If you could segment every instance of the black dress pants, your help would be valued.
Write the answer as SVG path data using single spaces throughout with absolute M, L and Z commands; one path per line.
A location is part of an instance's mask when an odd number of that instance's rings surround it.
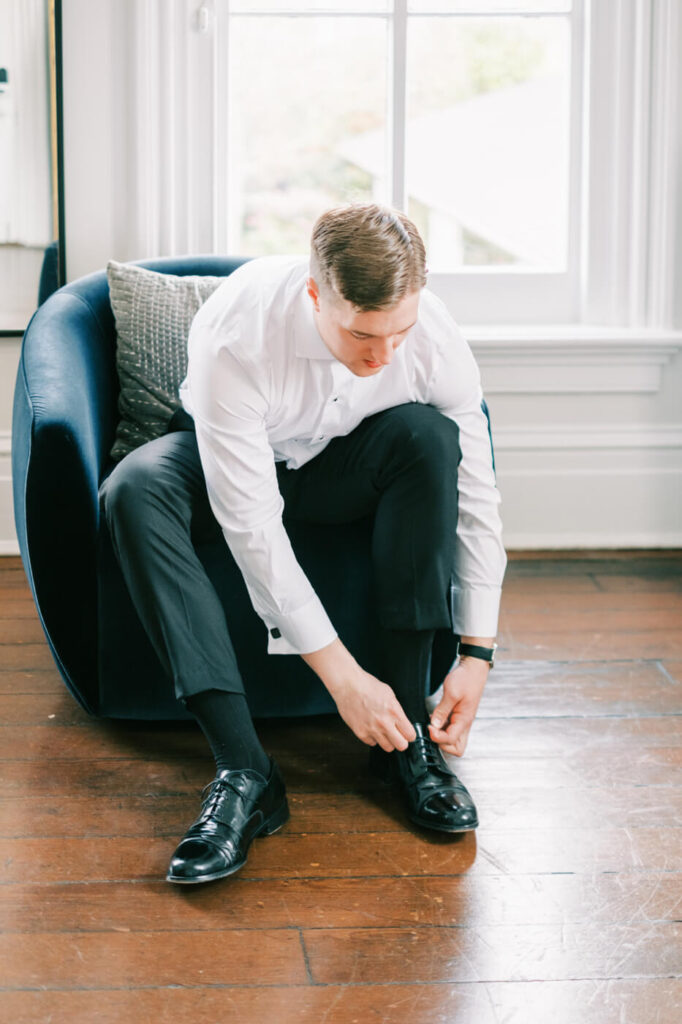
M 385 410 L 366 418 L 346 436 L 334 438 L 321 453 L 298 469 L 288 470 L 284 462 L 276 465 L 286 518 L 314 523 L 344 523 L 374 513 L 371 555 L 373 579 L 381 625 L 392 630 L 436 630 L 431 677 L 439 684 L 454 659 L 457 645 L 452 629 L 452 587 L 457 521 L 457 473 L 460 455 L 457 425 L 428 404 L 410 403 Z M 211 510 L 190 416 L 176 415 L 167 434 L 127 454 L 100 487 L 100 497 L 115 552 L 138 615 L 181 701 L 208 688 L 245 693 L 222 605 L 196 553 L 194 542 L 221 532 Z

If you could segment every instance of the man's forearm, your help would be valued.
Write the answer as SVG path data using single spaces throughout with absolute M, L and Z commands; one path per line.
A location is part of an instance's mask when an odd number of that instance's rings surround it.
M 322 681 L 332 696 L 358 672 L 359 664 L 337 635 L 331 643 L 316 651 L 302 654 L 301 657 Z

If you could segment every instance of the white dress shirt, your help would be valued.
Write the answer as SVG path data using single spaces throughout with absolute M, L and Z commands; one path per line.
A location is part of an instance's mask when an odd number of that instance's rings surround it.
M 332 355 L 318 332 L 306 286 L 309 270 L 308 257 L 276 257 L 259 258 L 243 264 L 222 283 L 196 314 L 189 336 L 187 375 L 179 390 L 183 407 L 194 418 L 199 451 L 211 507 L 244 578 L 253 606 L 268 628 L 268 652 L 285 654 L 314 652 L 330 643 L 338 634 L 294 554 L 282 521 L 283 504 L 274 463 L 285 459 L 288 468 L 298 468 L 322 451 L 332 438 L 348 434 L 368 415 L 408 402 L 430 403 L 458 424 L 462 457 L 458 472 L 459 511 L 454 575 L 457 582 L 455 633 L 489 638 L 496 634 L 502 580 L 506 564 L 487 422 L 481 407 L 480 373 L 469 347 L 441 301 L 425 287 L 420 294 L 418 320 L 395 351 L 391 363 L 372 376 L 358 377 Z

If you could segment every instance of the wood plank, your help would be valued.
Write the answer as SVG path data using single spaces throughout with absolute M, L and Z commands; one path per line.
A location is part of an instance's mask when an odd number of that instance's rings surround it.
M 678 1024 L 682 1011 L 682 981 L 676 978 L 596 979 L 537 983 L 509 981 L 491 983 L 339 986 L 333 985 L 216 988 L 120 989 L 40 992 L 10 991 L 3 993 L 3 1007 L 12 1024 L 128 1024 L 177 1024 L 183 1020 L 198 1024 L 265 1022 L 282 1024 L 471 1024 L 577 1024 Z
M 20 671 L 8 669 L 0 669 L 0 694 L 52 694 L 59 697 L 66 692 L 64 684 L 56 668 L 31 671 Z M 74 703 L 73 699 L 69 695 L 69 700 Z
M 20 569 L 23 573 L 23 564 L 20 555 L 2 555 L 0 558 L 0 570 L 4 573 L 11 570 Z
M 593 661 L 597 658 L 603 661 L 677 659 L 682 658 L 682 631 L 671 632 L 670 628 L 619 633 L 603 633 L 594 628 L 585 633 L 569 636 L 562 631 L 537 629 L 520 633 L 501 630 L 498 636 L 499 661 L 530 659 L 565 661 Z
M 24 594 L 15 587 L 12 593 L 8 588 L 0 588 L 0 620 L 25 619 L 38 622 L 39 620 L 36 607 L 30 594 Z
M 525 598 L 536 600 L 545 595 L 570 602 L 570 607 L 579 607 L 582 597 L 599 593 L 619 595 L 625 594 L 630 595 L 641 594 L 643 598 L 653 595 L 678 596 L 682 589 L 679 580 L 673 577 L 652 578 L 648 577 L 603 576 L 598 579 L 593 576 L 523 576 L 514 578 L 507 573 L 503 584 L 502 601 L 507 609 L 512 602 L 517 608 L 523 608 Z
M 481 826 L 475 836 L 435 837 L 399 819 L 394 825 L 402 830 L 372 833 L 346 830 L 341 823 L 336 833 L 300 833 L 302 822 L 291 822 L 274 838 L 253 843 L 240 877 L 253 879 L 445 876 L 535 875 L 562 872 L 581 874 L 605 872 L 672 872 L 682 870 L 682 839 L 680 828 L 606 828 L 585 832 L 580 829 L 514 829 L 499 831 Z M 131 882 L 163 880 L 174 849 L 195 815 L 190 813 L 175 827 L 161 828 L 151 822 L 142 840 L 115 833 L 101 838 L 90 838 L 88 829 L 82 830 L 88 838 L 32 838 L 0 839 L 0 855 L 4 883 Z M 100 832 L 113 825 L 106 817 L 100 824 Z
M 53 934 L 0 935 L 0 986 L 7 988 L 96 988 L 179 985 L 248 985 L 304 984 L 308 980 L 298 930 L 285 928 L 276 930 L 224 930 L 215 934 L 203 931 L 175 933 L 126 932 L 61 934 L 57 943 Z
M 682 552 L 678 549 L 643 551 L 596 551 L 552 552 L 538 553 L 536 557 L 517 556 L 509 557 L 507 572 L 510 577 L 586 575 L 604 574 L 644 578 L 675 577 L 682 569 Z
M 527 757 L 531 749 L 534 757 L 587 756 L 594 754 L 603 757 L 608 742 L 609 752 L 627 748 L 635 759 L 658 747 L 682 747 L 682 732 L 678 719 L 672 715 L 646 718 L 544 718 L 530 717 L 511 720 L 480 717 L 474 725 L 465 758 L 454 760 L 458 765 L 483 756 L 507 757 L 516 756 Z M 147 723 L 118 723 L 94 720 L 83 726 L 48 725 L 0 727 L 2 759 L 29 760 L 46 755 L 55 760 L 111 758 L 132 759 L 206 756 L 207 744 L 199 728 L 192 722 L 152 726 Z M 364 772 L 369 749 L 353 736 L 339 718 L 338 724 L 343 733 L 339 743 L 338 730 L 330 730 L 326 750 L 319 745 L 319 737 L 309 733 L 305 722 L 259 722 L 257 727 L 262 742 L 277 760 L 286 760 L 290 771 L 317 778 L 329 775 L 339 783 L 343 776 L 354 777 Z
M 522 607 L 524 598 L 537 599 L 545 595 L 553 596 L 557 600 L 572 601 L 572 606 L 580 601 L 583 596 L 600 593 L 600 588 L 592 578 L 586 575 L 570 576 L 526 576 L 514 577 L 508 569 L 503 583 L 502 600 L 506 608 L 512 604 L 517 607 Z M 666 581 L 663 588 L 656 580 L 651 589 L 669 594 L 678 589 Z
M 682 683 L 682 659 L 677 660 L 665 660 L 661 662 L 661 669 L 669 678 L 677 683 Z
M 678 747 L 659 748 L 609 753 L 608 763 L 596 752 L 580 758 L 562 756 L 527 757 L 504 755 L 498 758 L 489 755 L 453 760 L 453 770 L 478 798 L 482 790 L 494 790 L 500 793 L 501 806 L 506 806 L 512 791 L 522 794 L 529 789 L 543 789 L 549 801 L 556 789 L 555 804 L 559 809 L 566 800 L 565 790 L 573 790 L 579 796 L 593 789 L 610 791 L 609 802 L 616 799 L 616 792 L 623 787 L 651 787 L 664 790 L 664 794 L 652 795 L 652 800 L 665 799 L 672 786 L 682 786 L 682 749 Z M 197 794 L 215 775 L 214 763 L 207 748 L 201 756 L 136 759 L 102 757 L 91 760 L 60 760 L 57 772 L 53 764 L 39 759 L 0 762 L 0 797 L 10 797 L 26 793 L 36 796 L 73 796 L 143 794 Z M 289 794 L 317 794 L 326 804 L 331 794 L 365 793 L 375 791 L 381 787 L 364 769 L 364 763 L 357 759 L 354 768 L 321 769 L 313 776 L 293 758 L 280 759 Z
M 0 644 L 0 669 L 24 670 L 45 669 L 55 668 L 55 663 L 43 634 L 41 643 L 14 644 L 10 643 Z
M 179 777 L 177 791 L 166 792 L 165 779 L 158 787 L 152 778 L 147 789 L 138 782 L 138 796 L 112 785 L 111 795 L 23 796 L 0 799 L 0 838 L 15 839 L 39 837 L 107 837 L 173 835 L 183 831 L 200 806 L 201 782 Z M 474 788 L 482 828 L 547 832 L 572 829 L 579 830 L 674 828 L 682 826 L 682 787 L 621 787 L 573 789 L 558 793 L 554 787 L 536 788 L 517 786 L 505 790 L 494 784 Z M 364 793 L 287 792 L 292 816 L 286 828 L 291 833 L 319 834 L 332 833 L 403 833 L 407 822 L 398 793 L 379 786 Z
M 520 661 L 503 661 L 489 676 L 478 713 L 479 719 L 490 717 L 523 717 L 599 715 L 647 715 L 680 714 L 682 710 L 682 684 L 676 684 L 656 661 L 634 661 L 567 663 L 556 663 Z
M 529 586 L 518 591 L 514 588 L 519 584 L 510 584 L 510 593 L 504 587 L 501 602 L 501 621 L 508 617 L 514 621 L 517 616 L 524 617 L 532 614 L 542 621 L 564 615 L 569 611 L 598 615 L 600 623 L 603 616 L 613 613 L 651 613 L 659 609 L 666 613 L 675 612 L 682 616 L 682 594 L 663 591 L 647 592 L 641 591 L 631 592 L 625 591 L 606 592 L 597 590 L 581 593 L 569 607 L 566 593 L 554 589 L 544 590 L 540 587 L 536 590 Z
M 74 699 L 62 683 L 60 688 L 57 692 L 39 693 L 0 693 L 0 721 L 5 725 L 25 725 L 40 724 L 50 720 L 56 725 L 86 725 L 96 729 L 98 720 L 86 712 Z M 19 673 L 4 673 L 16 676 Z M 24 673 L 24 677 L 30 674 Z
M 520 634 L 534 634 L 541 630 L 554 634 L 567 633 L 580 642 L 585 637 L 601 636 L 613 633 L 617 634 L 646 631 L 656 633 L 678 630 L 682 624 L 682 609 L 676 605 L 672 607 L 669 601 L 656 608 L 642 607 L 638 609 L 605 607 L 600 611 L 583 607 L 582 600 L 580 609 L 551 608 L 548 604 L 541 613 L 536 608 L 526 609 L 520 601 L 512 613 L 501 608 L 500 621 L 501 633 L 516 636 Z M 611 595 L 599 595 L 607 599 Z M 675 604 L 682 602 L 681 596 Z
M 314 983 L 325 984 L 406 983 L 516 981 L 551 981 L 593 978 L 653 976 L 657 977 L 675 974 L 679 969 L 679 950 L 682 927 L 678 922 L 651 923 L 644 936 L 640 927 L 627 925 L 605 926 L 578 924 L 487 928 L 451 927 L 328 929 L 304 930 L 303 936 Z
M 25 618 L 18 617 L 16 618 L 0 618 L 0 644 L 35 644 L 43 642 L 46 637 L 37 617 Z
M 59 932 L 223 930 L 229 928 L 331 927 L 335 928 L 441 926 L 465 921 L 471 926 L 577 924 L 588 920 L 596 925 L 625 924 L 647 928 L 656 921 L 677 920 L 682 899 L 682 876 L 671 872 L 635 872 L 620 874 L 572 875 L 568 874 L 419 877 L 247 879 L 239 874 L 218 882 L 194 887 L 178 887 L 165 882 L 112 883 L 13 884 L 0 886 L 0 933 Z M 253 843 L 277 843 L 277 834 Z
M 682 710 L 682 686 L 655 661 L 633 661 L 565 663 L 508 660 L 501 663 L 490 676 L 479 708 L 478 719 L 552 716 L 641 715 L 681 714 Z M 99 722 L 81 709 L 63 685 L 43 696 L 29 690 L 25 695 L 20 689 L 0 695 L 0 721 L 6 724 L 31 725 L 53 718 L 55 725 L 92 723 L 96 729 Z M 39 673 L 0 673 L 0 692 L 4 674 L 29 680 Z M 53 681 L 60 680 L 56 670 L 52 674 Z
M 478 713 L 479 720 L 487 717 L 574 716 L 588 713 L 592 715 L 679 714 L 682 707 L 682 686 L 662 670 L 658 662 L 629 662 L 569 664 L 526 661 L 509 661 L 501 664 L 489 678 Z M 98 722 L 80 708 L 61 683 L 57 673 L 44 670 L 43 677 L 49 674 L 51 685 L 43 696 L 31 683 L 40 677 L 40 673 L 0 672 L 0 719 L 4 724 L 31 725 L 50 719 L 57 725 L 92 723 L 95 728 Z M 9 676 L 18 683 L 13 690 L 5 684 L 4 676 Z

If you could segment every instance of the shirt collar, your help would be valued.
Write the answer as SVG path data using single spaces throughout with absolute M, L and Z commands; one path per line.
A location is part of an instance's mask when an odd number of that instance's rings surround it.
M 313 313 L 313 307 L 304 283 L 300 294 L 295 304 L 292 325 L 294 336 L 296 356 L 304 358 L 334 360 L 335 357 L 325 344 L 316 326 Z

